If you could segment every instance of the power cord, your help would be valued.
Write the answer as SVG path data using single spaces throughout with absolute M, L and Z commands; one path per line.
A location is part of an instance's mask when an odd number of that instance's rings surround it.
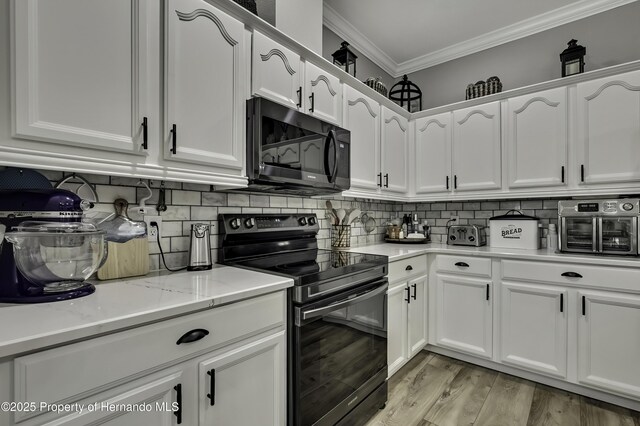
M 162 261 L 166 269 L 171 272 L 177 272 L 182 271 L 187 269 L 187 267 L 186 266 L 182 268 L 176 269 L 172 269 L 167 266 L 163 250 L 161 246 L 160 239 L 161 239 L 160 232 L 157 222 L 151 220 L 150 225 L 151 227 L 155 227 L 157 231 L 157 240 L 156 240 L 158 247 L 160 251 Z
M 446 226 L 448 229 L 450 225 L 448 225 L 452 222 L 454 222 L 458 220 L 454 218 L 455 219 L 451 219 L 447 221 L 445 226 Z M 152 223 L 153 225 L 153 222 Z

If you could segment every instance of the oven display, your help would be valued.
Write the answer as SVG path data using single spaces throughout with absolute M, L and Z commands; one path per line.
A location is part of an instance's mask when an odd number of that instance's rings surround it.
M 598 212 L 599 210 L 599 203 L 579 203 L 577 207 L 578 208 L 578 212 Z

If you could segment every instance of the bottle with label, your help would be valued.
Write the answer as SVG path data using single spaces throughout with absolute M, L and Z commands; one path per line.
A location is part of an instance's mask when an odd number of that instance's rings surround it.
M 558 247 L 558 238 L 557 229 L 555 224 L 551 223 L 549 226 L 547 236 L 547 250 L 553 252 L 557 251 Z

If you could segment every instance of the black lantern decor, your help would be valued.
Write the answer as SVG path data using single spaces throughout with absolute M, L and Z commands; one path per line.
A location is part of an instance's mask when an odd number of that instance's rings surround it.
M 584 57 L 586 53 L 586 48 L 577 44 L 577 40 L 573 39 L 568 42 L 568 48 L 563 51 L 560 55 L 560 57 L 562 64 L 562 77 L 570 76 L 575 74 L 584 73 Z
M 332 54 L 333 60 L 333 64 L 337 65 L 341 68 L 347 73 L 352 75 L 354 78 L 356 75 L 356 61 L 357 57 L 349 48 L 348 50 L 349 43 L 344 40 L 341 44 L 342 47 Z M 353 72 L 350 74 L 350 68 L 351 64 Z
M 418 86 L 408 80 L 407 75 L 404 75 L 401 81 L 392 86 L 389 93 L 389 98 L 397 103 L 402 107 L 406 109 L 410 112 L 422 111 L 422 93 Z

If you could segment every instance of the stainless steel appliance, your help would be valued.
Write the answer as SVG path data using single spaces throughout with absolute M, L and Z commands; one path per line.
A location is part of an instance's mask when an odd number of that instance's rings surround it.
M 247 101 L 247 174 L 250 182 L 247 190 L 254 191 L 288 193 L 303 195 L 316 195 L 340 192 L 350 188 L 350 132 L 339 127 L 298 111 L 286 107 L 263 98 L 255 97 Z
M 212 268 L 212 263 L 210 239 L 210 229 L 209 225 L 202 223 L 191 224 L 189 255 L 189 259 L 187 269 L 189 271 L 208 270 Z
M 640 214 L 640 199 L 587 200 L 574 200 L 558 201 L 558 213 L 560 230 L 559 235 L 559 249 L 563 252 L 590 253 L 620 255 L 638 255 L 638 218 Z
M 318 249 L 316 235 L 319 229 L 317 218 L 315 214 L 220 214 L 219 219 L 221 248 L 220 259 L 225 264 L 290 277 L 296 285 L 288 291 L 288 425 L 361 425 L 386 403 L 387 395 L 387 286 L 388 258 L 384 256 Z
M 476 225 L 452 225 L 448 227 L 447 234 L 447 244 L 450 245 L 478 246 L 482 246 L 486 245 L 486 236 L 485 227 Z

